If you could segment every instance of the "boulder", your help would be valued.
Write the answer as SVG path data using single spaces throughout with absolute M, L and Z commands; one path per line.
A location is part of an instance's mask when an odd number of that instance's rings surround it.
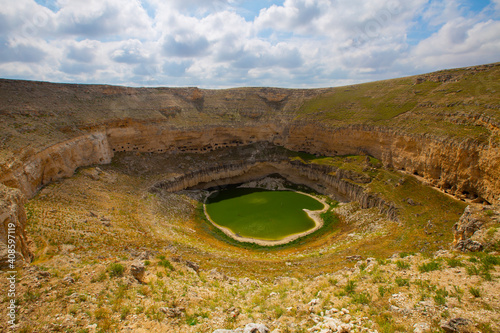
M 215 268 L 210 271 L 209 272 L 209 278 L 214 279 L 212 280 L 227 281 L 228 279 L 228 278 L 224 273 L 220 272 Z
M 442 329 L 447 333 L 472 333 L 477 331 L 474 326 L 473 322 L 471 320 L 463 318 L 454 318 L 449 321 L 441 326 Z
M 455 248 L 463 252 L 479 252 L 483 250 L 483 246 L 480 242 L 474 241 L 470 239 L 464 239 L 466 240 L 461 240 L 456 243 Z
M 243 331 L 243 333 L 269 333 L 269 330 L 265 325 L 261 324 L 257 324 L 251 323 L 246 325 Z
M 187 260 L 185 260 L 185 265 L 190 268 L 194 270 L 197 274 L 198 273 L 200 268 L 198 264 L 194 262 Z
M 143 262 L 139 261 L 135 261 L 131 264 L 130 269 L 130 273 L 138 282 L 143 283 L 144 281 L 145 271 L 145 267 Z
M 181 307 L 170 308 L 166 307 L 162 307 L 158 310 L 162 312 L 169 318 L 172 318 L 181 317 L 185 311 L 185 308 Z

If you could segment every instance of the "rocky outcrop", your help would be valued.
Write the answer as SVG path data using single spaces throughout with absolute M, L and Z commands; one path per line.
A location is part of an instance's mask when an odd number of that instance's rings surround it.
M 460 198 L 493 203 L 500 199 L 500 146 L 493 144 L 485 144 L 469 139 L 462 140 L 446 138 L 422 134 L 411 134 L 400 131 L 361 125 L 328 129 L 316 124 L 303 124 L 291 129 L 285 146 L 292 150 L 325 155 L 343 155 L 363 153 L 380 159 L 384 165 L 415 175 L 426 181 L 430 184 Z
M 482 244 L 478 242 L 471 239 L 470 238 L 474 235 L 476 231 L 480 230 L 484 222 L 480 216 L 480 212 L 476 207 L 467 206 L 463 214 L 458 221 L 453 227 L 454 238 L 453 245 L 455 248 L 460 250 L 463 252 L 477 252 L 482 250 L 483 248 Z
M 40 187 L 56 180 L 73 175 L 77 168 L 94 164 L 105 164 L 110 163 L 113 155 L 109 146 L 106 134 L 102 132 L 96 132 L 83 135 L 78 137 L 52 146 L 39 152 L 28 150 L 16 160 L 7 165 L 0 166 L 0 183 L 11 187 L 18 188 L 26 196 L 30 198 L 37 192 Z
M 476 330 L 474 323 L 471 320 L 463 318 L 453 318 L 441 326 L 444 332 L 449 333 L 470 333 L 477 332 L 477 328 Z
M 459 220 L 453 227 L 454 240 L 452 245 L 456 249 L 463 252 L 478 252 L 487 249 L 498 241 L 496 232 L 494 232 L 495 228 L 489 228 L 498 224 L 498 205 L 490 205 L 486 206 L 476 204 L 472 204 L 467 206 Z
M 8 268 L 12 270 L 16 267 L 22 266 L 26 262 L 30 262 L 33 256 L 29 249 L 27 238 L 25 233 L 26 219 L 26 215 L 24 207 L 25 202 L 25 198 L 18 189 L 8 188 L 0 183 L 0 224 L 1 228 L 0 233 L 0 268 Z

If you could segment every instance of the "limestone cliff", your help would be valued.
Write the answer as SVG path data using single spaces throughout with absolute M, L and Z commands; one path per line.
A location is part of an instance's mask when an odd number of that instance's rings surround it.
M 60 178 L 71 176 L 78 167 L 96 164 L 103 164 L 110 163 L 112 156 L 106 135 L 103 133 L 95 132 L 84 135 L 59 143 L 53 145 L 39 152 L 28 149 L 20 158 L 6 165 L 1 166 L 0 183 L 12 187 L 20 189 L 23 194 L 30 198 L 37 192 L 40 187 Z
M 13 271 L 11 264 L 15 267 L 19 267 L 25 262 L 31 262 L 32 255 L 28 248 L 28 243 L 25 231 L 26 221 L 26 215 L 24 207 L 25 202 L 25 198 L 19 190 L 10 188 L 0 184 L 0 224 L 1 228 L 0 233 L 0 268 L 9 268 Z M 9 259 L 14 260 L 9 263 Z
M 361 185 L 354 182 L 355 175 L 351 172 L 333 167 L 313 164 L 306 164 L 299 161 L 291 161 L 287 159 L 274 158 L 269 160 L 264 159 L 223 164 L 219 164 L 194 171 L 155 184 L 151 191 L 164 190 L 174 192 L 190 188 L 200 188 L 204 189 L 216 186 L 245 182 L 278 173 L 294 183 L 307 185 L 320 193 L 330 195 L 342 202 L 356 201 L 360 203 L 361 208 L 369 208 L 376 207 L 383 213 L 393 220 L 397 220 L 397 210 L 392 203 L 387 202 L 375 194 L 369 192 Z M 360 175 L 355 179 L 359 182 Z

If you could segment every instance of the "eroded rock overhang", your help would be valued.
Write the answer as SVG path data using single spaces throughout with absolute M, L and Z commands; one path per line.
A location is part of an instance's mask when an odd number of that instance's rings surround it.
M 100 129 L 64 142 L 58 143 L 38 152 L 32 151 L 2 167 L 0 182 L 10 187 L 19 188 L 28 198 L 33 196 L 40 187 L 58 179 L 72 175 L 78 167 L 109 163 L 116 152 L 127 151 L 153 153 L 183 152 L 202 153 L 227 147 L 243 147 L 256 142 L 264 142 L 285 147 L 290 150 L 328 156 L 358 154 L 366 154 L 381 160 L 384 166 L 416 175 L 431 185 L 441 189 L 459 198 L 481 201 L 494 202 L 500 198 L 500 148 L 470 140 L 444 139 L 431 136 L 411 134 L 368 126 L 349 126 L 332 129 L 323 127 L 319 124 L 262 124 L 258 126 L 244 126 L 175 128 L 164 124 L 136 122 L 127 121 L 125 126 L 108 127 L 104 126 Z

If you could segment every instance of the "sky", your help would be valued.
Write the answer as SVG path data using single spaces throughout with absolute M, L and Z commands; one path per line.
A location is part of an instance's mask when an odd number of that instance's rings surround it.
M 425 73 L 437 70 L 491 63 L 500 61 L 500 0 L 221 0 L 0 0 L 0 77 L 4 78 L 73 83 L 90 83 L 135 86 L 196 86 L 204 88 L 220 88 L 250 86 L 267 86 L 293 88 L 331 87 Z

